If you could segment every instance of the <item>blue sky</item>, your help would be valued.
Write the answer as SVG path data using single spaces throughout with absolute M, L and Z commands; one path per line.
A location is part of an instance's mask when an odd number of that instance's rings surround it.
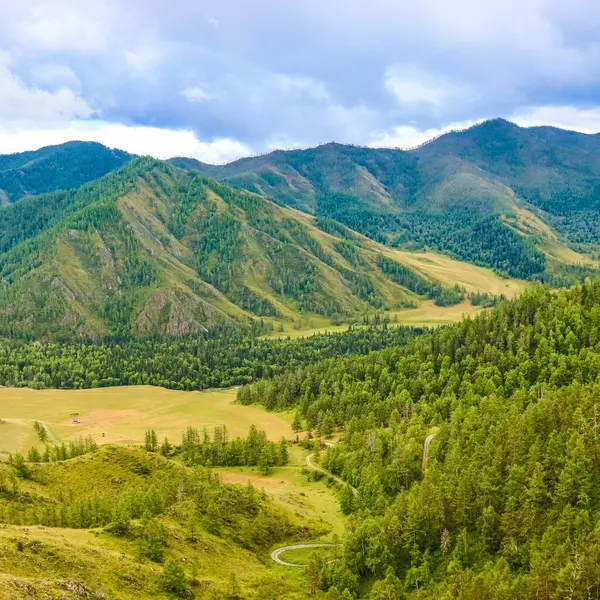
M 303 147 L 333 140 L 364 145 L 409 147 L 451 128 L 465 127 L 486 118 L 502 116 L 523 125 L 550 124 L 586 132 L 600 132 L 600 3 L 589 0 L 394 0 L 277 0 L 0 0 L 0 153 L 14 152 L 73 139 L 95 140 L 131 151 L 159 156 L 189 155 L 212 163 L 279 148 Z

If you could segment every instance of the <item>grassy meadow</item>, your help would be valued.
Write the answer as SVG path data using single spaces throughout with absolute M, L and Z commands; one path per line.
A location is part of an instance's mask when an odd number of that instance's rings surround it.
M 217 468 L 213 469 L 220 473 L 223 483 L 240 484 L 245 485 L 249 482 L 258 489 L 263 489 L 276 504 L 296 515 L 310 518 L 311 520 L 324 522 L 331 530 L 330 535 L 316 541 L 328 542 L 333 534 L 342 535 L 345 527 L 345 518 L 341 512 L 336 489 L 329 486 L 324 478 L 317 482 L 308 481 L 306 476 L 302 472 L 306 466 L 305 459 L 308 451 L 296 445 L 290 445 L 289 450 L 289 461 L 287 465 L 275 467 L 270 475 L 261 475 L 255 467 L 237 467 Z
M 484 309 L 480 306 L 473 306 L 468 300 L 456 305 L 443 307 L 437 306 L 430 300 L 426 300 L 419 307 L 387 311 L 382 314 L 390 319 L 390 326 L 403 325 L 418 327 L 432 327 L 459 322 L 462 318 L 474 315 Z M 346 324 L 336 325 L 329 324 L 326 318 L 312 320 L 308 325 L 304 324 L 297 327 L 284 326 L 283 331 L 275 331 L 263 337 L 284 338 L 297 338 L 326 333 L 338 333 L 348 330 L 350 325 Z
M 89 435 L 99 443 L 136 444 L 143 442 L 146 429 L 155 429 L 160 440 L 166 436 L 173 442 L 179 442 L 181 433 L 188 426 L 212 428 L 217 425 L 226 425 L 230 436 L 245 436 L 252 424 L 265 431 L 270 439 L 277 441 L 283 436 L 291 438 L 291 414 L 270 413 L 259 406 L 243 406 L 235 403 L 236 390 L 210 390 L 199 392 L 184 392 L 148 386 L 128 386 L 80 390 L 34 390 L 26 388 L 0 388 L 0 456 L 9 452 L 25 451 L 37 442 L 33 424 L 34 419 L 44 422 L 53 436 L 59 441 L 66 441 Z M 80 423 L 72 424 L 72 415 L 78 415 Z

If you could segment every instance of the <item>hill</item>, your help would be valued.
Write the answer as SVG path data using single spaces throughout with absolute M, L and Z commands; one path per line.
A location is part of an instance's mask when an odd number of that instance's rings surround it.
M 460 303 L 465 293 L 451 286 L 460 279 L 460 263 L 455 264 L 457 276 L 452 282 L 439 275 L 439 265 L 426 257 L 408 266 L 405 254 L 380 245 L 331 220 L 315 218 L 261 197 L 149 158 L 136 158 L 120 169 L 76 190 L 25 198 L 0 211 L 0 333 L 81 337 L 176 335 L 191 334 L 251 321 L 254 317 L 293 322 L 314 314 L 340 321 L 356 319 L 369 312 L 417 306 L 427 298 L 442 306 Z M 497 291 L 516 292 L 522 284 L 503 280 L 480 269 L 476 277 L 468 273 L 463 286 L 467 292 L 486 292 L 487 282 Z
M 555 293 L 541 286 L 476 317 L 420 337 L 403 348 L 387 349 L 362 357 L 331 359 L 238 390 L 243 403 L 261 402 L 274 409 L 297 407 L 309 427 L 324 433 L 339 427 L 343 438 L 324 454 L 321 465 L 359 490 L 355 496 L 349 487 L 341 496 L 342 509 L 352 517 L 344 542 L 343 567 L 315 562 L 312 567 L 321 573 L 320 588 L 342 591 L 355 576 L 372 585 L 369 598 L 411 598 L 507 599 L 567 598 L 582 600 L 600 594 L 600 439 L 598 435 L 598 393 L 600 321 L 600 280 Z M 425 459 L 426 439 L 432 443 Z
M 0 155 L 0 205 L 15 201 L 24 196 L 40 194 L 60 190 L 73 189 L 102 176 L 129 162 L 134 157 L 123 150 L 110 149 L 98 143 L 77 141 L 55 146 L 44 147 L 38 150 L 8 155 Z
M 600 249 L 599 217 L 600 163 L 600 136 L 582 134 L 549 127 L 522 128 L 501 119 L 495 119 L 462 131 L 448 133 L 414 150 L 382 149 L 348 146 L 333 143 L 305 150 L 279 151 L 218 166 L 177 159 L 182 167 L 196 169 L 210 176 L 239 187 L 263 194 L 275 201 L 315 215 L 332 218 L 380 242 L 412 248 L 427 245 L 459 259 L 490 267 L 516 277 L 542 280 L 563 284 L 596 272 L 580 265 L 593 262 Z
M 301 584 L 284 577 L 265 566 L 263 557 L 274 543 L 322 533 L 327 528 L 322 522 L 305 516 L 301 519 L 293 513 L 275 505 L 264 493 L 252 487 L 222 484 L 218 475 L 199 467 L 193 468 L 140 449 L 105 446 L 88 454 L 56 463 L 0 465 L 0 599 L 16 600 L 40 597 L 55 600 L 78 598 L 103 599 L 117 597 L 122 599 L 192 597 L 197 598 L 305 598 Z

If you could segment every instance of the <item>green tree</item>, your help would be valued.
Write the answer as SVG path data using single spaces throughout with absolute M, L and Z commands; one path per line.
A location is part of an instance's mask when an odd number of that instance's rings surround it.
M 151 518 L 149 514 L 143 519 L 143 530 L 142 534 L 138 539 L 138 549 L 140 555 L 156 562 L 162 562 L 167 539 L 167 534 L 166 530 L 162 524 Z
M 400 579 L 395 574 L 392 568 L 390 567 L 387 572 L 385 579 L 375 582 L 370 594 L 369 595 L 369 600 L 402 600 L 404 596 Z
M 211 499 L 208 503 L 206 511 L 205 524 L 207 530 L 211 533 L 215 535 L 220 535 L 223 521 L 220 509 L 214 499 Z
M 31 472 L 27 465 L 24 457 L 21 453 L 17 452 L 9 457 L 9 461 L 14 469 L 15 473 L 19 478 L 26 479 L 30 478 Z
M 297 433 L 303 430 L 302 418 L 301 418 L 300 414 L 297 410 L 296 412 L 293 419 L 292 426 L 293 431 Z
M 42 462 L 42 457 L 38 449 L 35 446 L 30 448 L 27 459 L 29 463 L 37 463 Z
M 161 579 L 162 586 L 165 591 L 169 592 L 181 597 L 185 596 L 187 592 L 187 586 L 185 573 L 181 564 L 177 559 L 171 557 L 166 560 Z
M 259 469 L 262 475 L 269 475 L 272 471 L 272 469 L 276 462 L 274 448 L 270 445 L 265 445 L 260 452 L 258 464 Z
M 342 487 L 342 490 L 340 496 L 340 507 L 344 515 L 348 515 L 355 511 L 356 505 L 356 499 L 354 491 L 350 485 L 347 484 Z
M 279 444 L 278 455 L 278 464 L 283 465 L 287 465 L 289 458 L 287 443 L 286 439 L 282 437 Z

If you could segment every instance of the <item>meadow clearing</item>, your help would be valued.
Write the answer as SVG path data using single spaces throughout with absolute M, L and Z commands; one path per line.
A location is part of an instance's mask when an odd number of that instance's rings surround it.
M 381 314 L 390 320 L 389 326 L 398 326 L 402 325 L 418 327 L 434 327 L 458 322 L 465 317 L 474 315 L 485 309 L 480 306 L 473 306 L 468 300 L 452 306 L 441 307 L 436 305 L 430 300 L 424 300 L 419 307 L 385 311 Z M 325 317 L 311 319 L 309 324 L 296 326 L 285 324 L 282 331 L 275 331 L 263 337 L 280 338 L 293 338 L 308 337 L 315 334 L 332 333 L 339 333 L 348 330 L 351 325 L 347 324 L 335 325 L 329 324 Z M 352 327 L 360 327 L 363 325 L 359 324 Z
M 33 426 L 33 421 L 38 420 L 46 424 L 50 434 L 60 441 L 67 441 L 90 435 L 99 443 L 136 444 L 143 443 L 145 431 L 155 429 L 160 441 L 166 436 L 173 442 L 179 443 L 182 430 L 189 426 L 213 428 L 217 425 L 226 425 L 230 437 L 245 436 L 252 424 L 265 431 L 270 439 L 277 441 L 283 436 L 292 438 L 291 413 L 270 413 L 260 406 L 244 406 L 235 403 L 237 390 L 207 390 L 199 392 L 178 391 L 149 386 L 126 386 L 80 390 L 34 390 L 26 388 L 0 388 L 0 456 L 9 452 L 25 451 L 38 442 Z M 79 423 L 72 422 L 74 416 L 79 418 Z

